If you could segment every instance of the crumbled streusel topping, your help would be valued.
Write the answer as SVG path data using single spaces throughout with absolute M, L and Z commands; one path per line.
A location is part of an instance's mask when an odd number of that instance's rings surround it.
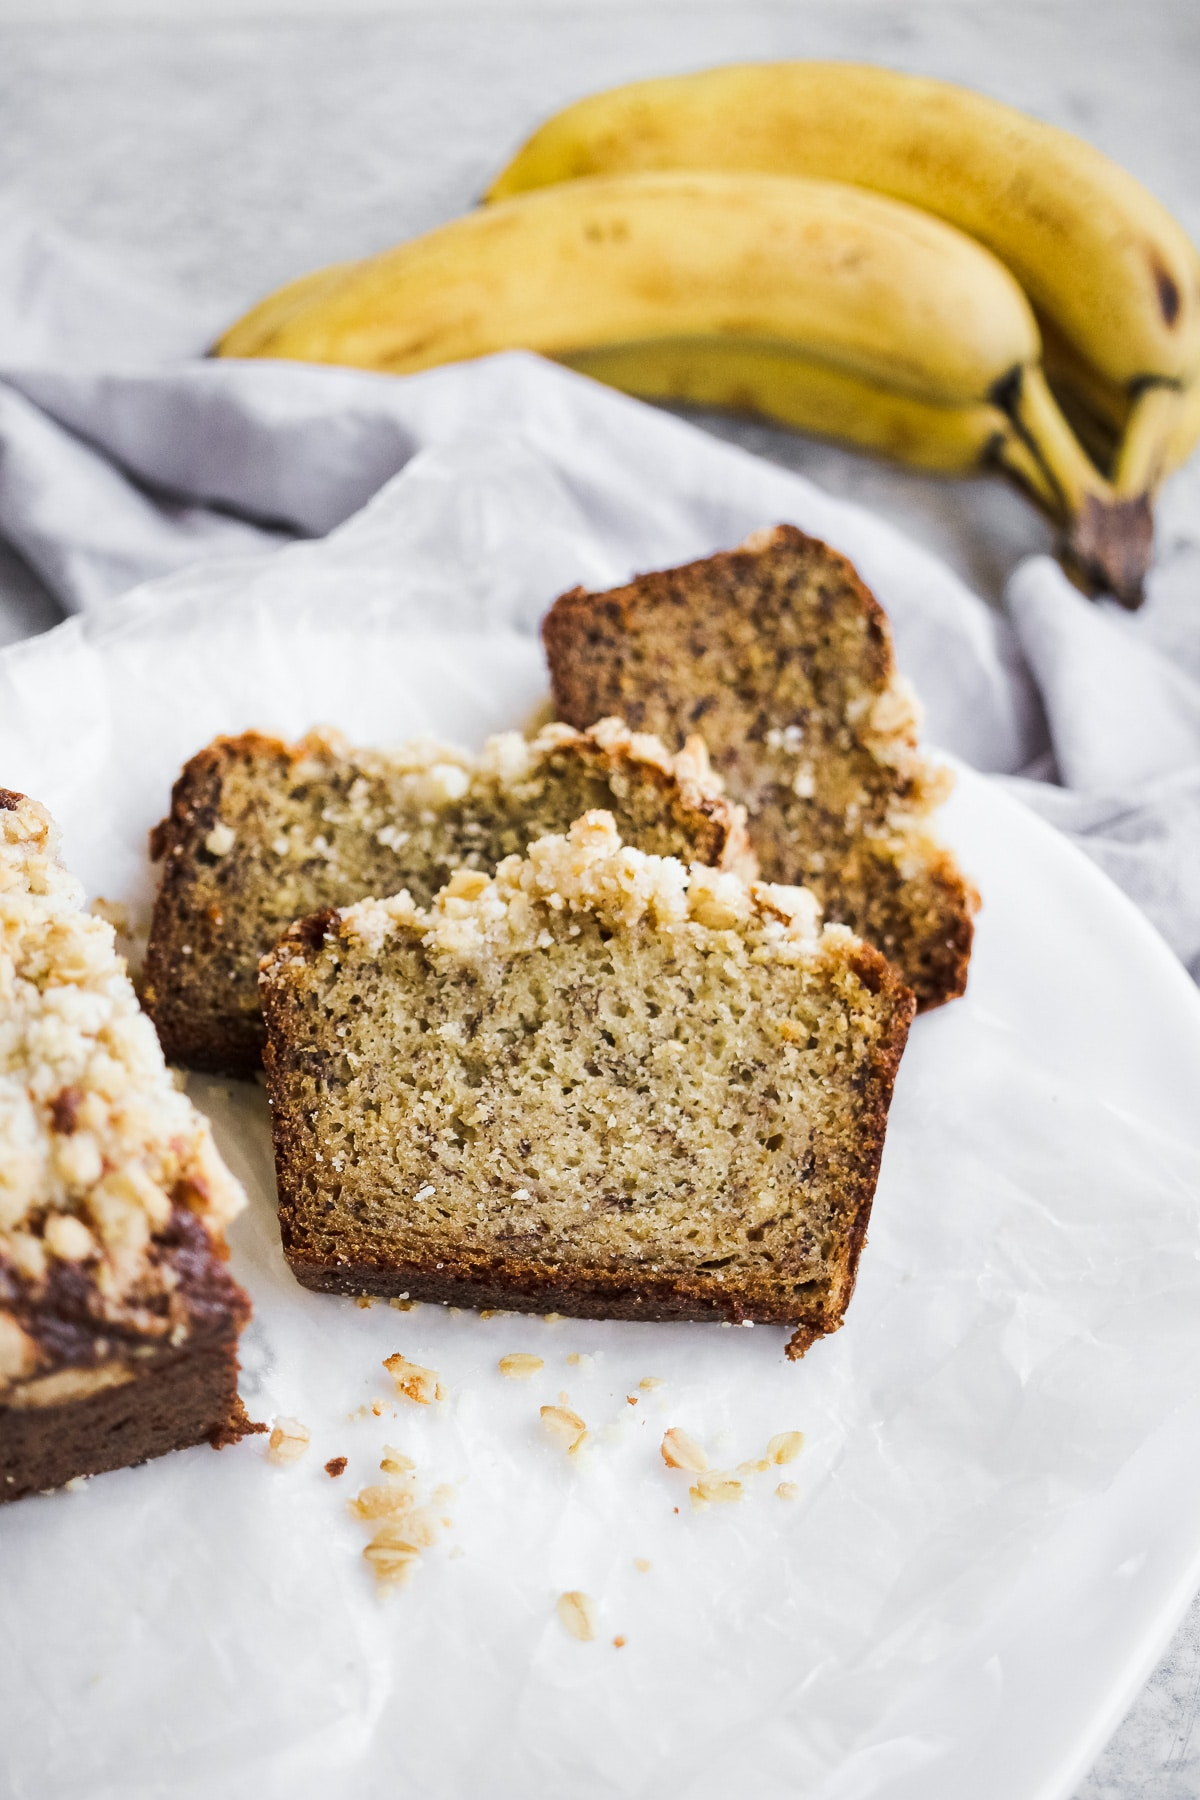
M 173 1207 L 186 1206 L 218 1234 L 245 1201 L 217 1154 L 209 1125 L 175 1086 L 150 1021 L 142 1014 L 108 922 L 80 911 L 81 888 L 57 860 L 57 833 L 43 808 L 23 799 L 15 809 L 0 810 L 0 1255 L 35 1291 L 57 1263 L 86 1266 L 104 1309 L 115 1310 L 136 1327 L 153 1234 L 168 1225 Z
M 530 846 L 526 857 L 506 857 L 492 878 L 476 870 L 457 870 L 428 911 L 417 908 L 406 892 L 383 901 L 367 900 L 341 911 L 343 933 L 376 953 L 395 930 L 419 933 L 430 951 L 451 960 L 470 961 L 490 951 L 503 955 L 540 948 L 551 941 L 554 918 L 584 911 L 626 930 L 644 923 L 661 930 L 693 925 L 709 931 L 732 931 L 744 938 L 751 953 L 768 960 L 791 960 L 812 950 L 819 940 L 820 908 L 807 889 L 754 882 L 747 885 L 738 875 L 643 852 L 621 843 L 612 814 L 598 809 L 575 821 L 566 836 L 546 836 Z

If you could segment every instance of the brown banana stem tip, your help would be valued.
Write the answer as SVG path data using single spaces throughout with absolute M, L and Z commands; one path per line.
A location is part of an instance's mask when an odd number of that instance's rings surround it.
M 1077 569 L 1093 592 L 1109 592 L 1127 609 L 1136 610 L 1144 600 L 1144 581 L 1151 562 L 1153 543 L 1153 522 L 1149 495 L 1143 494 L 1129 499 L 1104 501 L 1092 495 L 1084 495 L 1069 526 L 1063 555 Z

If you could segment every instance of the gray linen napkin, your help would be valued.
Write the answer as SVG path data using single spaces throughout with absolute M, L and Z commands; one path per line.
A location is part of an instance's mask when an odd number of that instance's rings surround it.
M 578 443 L 563 463 L 560 443 L 579 434 L 579 379 L 514 358 L 398 381 L 359 372 L 285 364 L 209 362 L 202 354 L 221 320 L 137 282 L 12 207 L 0 210 L 0 533 L 36 571 L 66 612 L 90 611 L 134 586 L 204 560 L 272 550 L 298 537 L 322 535 L 350 516 L 420 450 L 505 424 L 545 451 L 558 431 L 559 471 L 603 535 L 603 460 Z M 1200 981 L 1200 458 L 1172 479 L 1160 505 L 1156 564 L 1145 609 L 1131 616 L 1109 602 L 1087 603 L 1046 557 L 1019 565 L 1006 589 L 1007 624 L 942 569 L 922 585 L 919 558 L 887 527 L 855 532 L 850 508 L 821 496 L 808 483 L 709 439 L 703 495 L 675 521 L 683 555 L 701 527 L 714 545 L 741 536 L 756 492 L 772 517 L 749 515 L 751 525 L 783 517 L 829 522 L 824 535 L 872 546 L 865 576 L 885 591 L 904 661 L 926 700 L 932 735 L 948 749 L 1005 780 L 1024 801 L 1070 837 L 1130 895 Z M 693 428 L 605 394 L 589 402 L 648 472 Z M 669 559 L 670 535 L 647 536 L 644 564 Z M 907 578 L 889 587 L 879 576 L 907 559 Z

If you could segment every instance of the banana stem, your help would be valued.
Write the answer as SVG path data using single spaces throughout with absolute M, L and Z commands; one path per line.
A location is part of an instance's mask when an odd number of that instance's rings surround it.
M 1008 414 L 1017 435 L 1060 498 L 1067 522 L 1065 553 L 1088 584 L 1111 594 L 1130 609 L 1140 606 L 1154 541 L 1149 494 L 1144 491 L 1119 496 L 1086 456 L 1057 406 L 1040 368 L 1030 365 L 1017 370 L 993 396 Z
M 1118 448 L 1115 467 L 1114 490 L 1119 498 L 1126 499 L 1153 493 L 1166 473 L 1172 444 L 1184 411 L 1184 398 L 1181 389 L 1161 383 L 1145 386 L 1137 397 Z

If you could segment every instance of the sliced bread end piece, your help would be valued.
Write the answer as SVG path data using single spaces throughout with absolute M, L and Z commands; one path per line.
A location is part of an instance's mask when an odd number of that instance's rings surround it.
M 888 619 L 845 557 L 789 525 L 750 537 L 739 549 L 673 569 L 642 575 L 622 588 L 597 594 L 576 589 L 558 599 L 542 624 L 557 713 L 578 729 L 611 712 L 676 747 L 691 733 L 702 732 L 730 797 L 746 806 L 749 839 L 765 879 L 811 886 L 829 919 L 842 921 L 888 956 L 925 1010 L 964 992 L 978 896 L 934 831 L 935 813 L 952 788 L 953 775 L 918 749 L 919 703 L 895 665 Z

